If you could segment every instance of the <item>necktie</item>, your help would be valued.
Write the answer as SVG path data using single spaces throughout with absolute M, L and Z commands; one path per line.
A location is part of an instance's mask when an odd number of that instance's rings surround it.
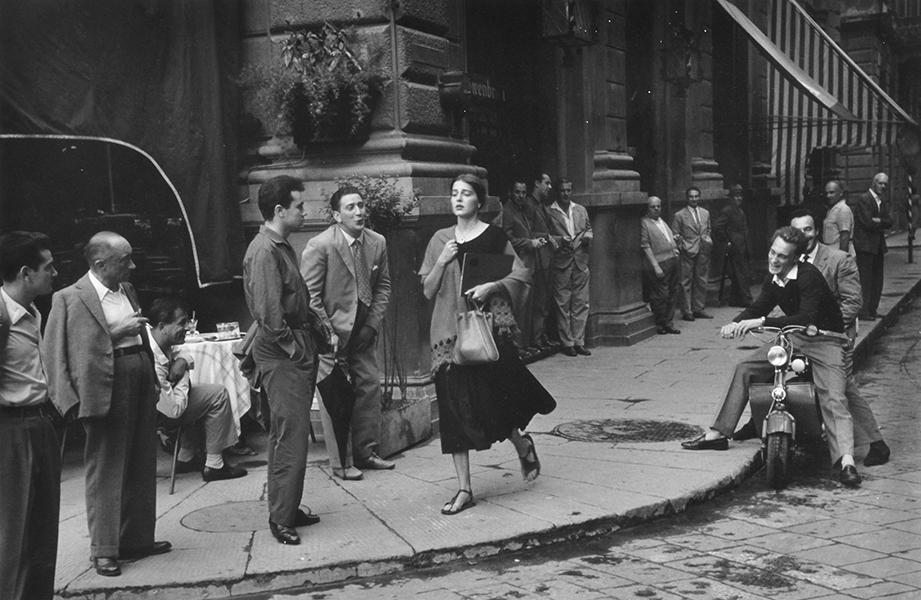
M 695 222 L 698 228 L 700 228 L 700 221 L 698 211 L 699 210 L 695 207 L 692 209 L 695 220 Z
M 370 275 L 360 239 L 356 239 L 352 244 L 351 247 L 355 270 L 355 274 L 359 301 L 366 306 L 370 307 L 372 296 L 370 281 Z

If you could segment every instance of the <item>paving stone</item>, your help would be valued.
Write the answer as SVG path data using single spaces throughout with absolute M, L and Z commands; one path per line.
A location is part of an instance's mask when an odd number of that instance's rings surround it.
M 884 557 L 885 554 L 870 550 L 840 543 L 836 543 L 831 545 L 817 548 L 808 549 L 792 553 L 792 555 L 805 560 L 816 562 L 832 566 L 841 566 L 873 560 Z
M 873 531 L 836 538 L 839 542 L 888 554 L 917 549 L 921 549 L 921 535 L 902 531 L 897 529 L 887 527 Z
M 852 597 L 864 599 L 870 599 L 884 597 L 888 597 L 894 594 L 910 591 L 914 587 L 893 581 L 879 582 L 870 586 L 852 589 L 847 590 L 847 594 Z
M 870 561 L 852 564 L 847 566 L 848 569 L 857 572 L 884 579 L 891 578 L 891 576 L 921 571 L 921 563 L 914 561 L 896 557 L 886 557 Z

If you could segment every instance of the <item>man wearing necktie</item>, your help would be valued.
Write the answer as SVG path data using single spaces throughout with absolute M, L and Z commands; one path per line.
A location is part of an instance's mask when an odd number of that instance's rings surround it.
M 710 216 L 707 210 L 699 206 L 701 194 L 698 187 L 690 187 L 686 190 L 687 206 L 676 212 L 672 221 L 671 229 L 679 238 L 679 248 L 681 259 L 681 287 L 683 291 L 682 311 L 684 320 L 693 321 L 697 318 L 709 319 L 713 317 L 705 312 L 707 288 L 707 274 L 712 246 L 710 234 Z
M 308 242 L 301 256 L 301 274 L 310 292 L 310 304 L 327 322 L 338 338 L 337 346 L 333 353 L 320 357 L 318 381 L 322 381 L 329 373 L 337 360 L 346 365 L 355 393 L 355 402 L 351 422 L 351 453 L 347 451 L 342 464 L 330 416 L 321 401 L 320 408 L 324 434 L 334 475 L 342 479 L 357 480 L 363 477 L 361 470 L 393 469 L 395 464 L 377 455 L 381 420 L 381 383 L 376 354 L 376 342 L 391 294 L 391 285 L 385 237 L 366 228 L 367 208 L 359 190 L 346 185 L 333 193 L 330 199 L 330 206 L 335 223 Z
M 888 176 L 881 172 L 875 175 L 870 189 L 856 200 L 851 207 L 854 218 L 853 242 L 856 254 L 856 260 L 862 286 L 863 304 L 859 317 L 868 320 L 874 320 L 882 292 L 884 272 L 884 258 L 887 248 L 884 232 L 892 226 L 888 200 L 884 197 L 888 187 Z

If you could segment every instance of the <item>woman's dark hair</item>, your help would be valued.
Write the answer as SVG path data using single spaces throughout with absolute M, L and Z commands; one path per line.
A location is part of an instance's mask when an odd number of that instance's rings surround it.
M 460 181 L 470 185 L 476 194 L 478 201 L 478 208 L 482 208 L 486 201 L 486 188 L 484 182 L 478 177 L 472 174 L 464 173 L 455 177 L 452 181 L 452 187 L 455 182 Z

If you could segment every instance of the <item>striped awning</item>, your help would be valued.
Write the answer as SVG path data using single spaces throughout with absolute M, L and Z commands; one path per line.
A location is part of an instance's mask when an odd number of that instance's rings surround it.
M 766 33 L 762 32 L 744 13 L 727 0 L 716 1 L 746 33 L 770 63 L 768 70 L 769 125 L 772 148 L 772 170 L 784 195 L 784 204 L 795 204 L 801 201 L 807 157 L 815 148 L 886 146 L 896 144 L 897 127 L 902 124 L 918 125 L 811 17 L 795 0 L 771 0 Z

